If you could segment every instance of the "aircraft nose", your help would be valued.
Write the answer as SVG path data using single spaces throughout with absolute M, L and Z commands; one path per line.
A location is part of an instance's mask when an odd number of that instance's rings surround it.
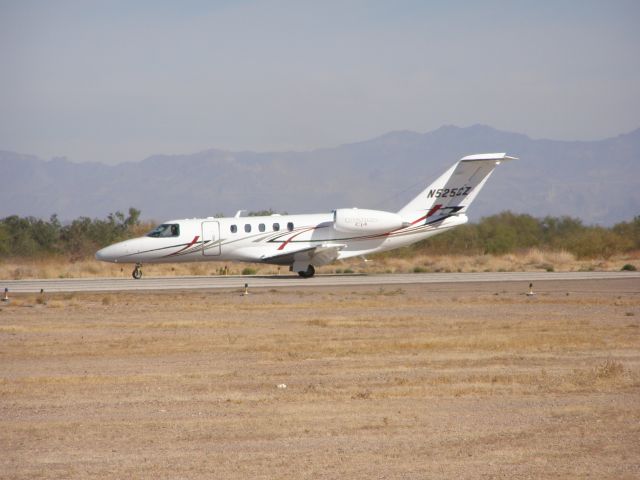
M 95 256 L 96 260 L 101 261 L 111 261 L 113 260 L 110 247 L 106 247 L 99 250 L 95 253 Z
M 95 258 L 100 261 L 119 263 L 121 260 L 125 263 L 131 263 L 137 261 L 136 255 L 140 252 L 141 248 L 144 244 L 144 239 L 138 238 L 127 240 L 107 246 L 97 251 L 95 255 Z
M 119 245 L 111 245 L 101 249 L 96 252 L 95 256 L 96 260 L 108 262 L 118 262 L 118 258 L 123 254 L 122 250 Z

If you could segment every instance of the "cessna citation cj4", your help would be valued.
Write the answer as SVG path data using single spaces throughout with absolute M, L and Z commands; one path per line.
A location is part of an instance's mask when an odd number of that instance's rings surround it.
M 305 278 L 313 277 L 315 268 L 342 259 L 385 251 L 409 245 L 467 222 L 466 211 L 497 165 L 502 162 L 516 159 L 503 153 L 469 155 L 456 163 L 397 213 L 355 208 L 337 209 L 330 213 L 299 215 L 276 215 L 257 217 L 241 217 L 239 211 L 234 218 L 206 218 L 169 221 L 160 225 L 145 236 L 120 242 L 99 250 L 96 254 L 97 260 L 119 263 L 136 263 L 132 276 L 139 280 L 142 276 L 142 263 L 157 263 L 211 261 L 237 261 L 284 265 Z

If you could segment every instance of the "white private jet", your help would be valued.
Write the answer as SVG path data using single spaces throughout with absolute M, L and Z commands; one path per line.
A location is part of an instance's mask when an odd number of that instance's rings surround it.
M 119 263 L 135 263 L 133 278 L 142 278 L 142 263 L 155 263 L 217 261 L 235 261 L 285 265 L 305 279 L 315 275 L 315 268 L 342 259 L 385 251 L 409 245 L 467 222 L 466 210 L 484 185 L 496 166 L 505 161 L 517 159 L 502 153 L 468 155 L 456 163 L 397 213 L 355 208 L 337 209 L 330 213 L 298 215 L 279 215 L 243 217 L 239 211 L 233 218 L 208 218 L 176 220 L 163 223 L 144 236 L 120 242 L 99 250 L 96 254 L 96 260 Z

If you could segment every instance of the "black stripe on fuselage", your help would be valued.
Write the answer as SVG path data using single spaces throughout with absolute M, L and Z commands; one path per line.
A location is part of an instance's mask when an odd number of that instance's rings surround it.
M 128 254 L 121 257 L 119 258 L 124 258 L 136 255 L 144 254 L 154 252 L 160 251 L 168 249 L 180 247 L 184 247 L 190 245 L 191 245 L 191 241 L 186 243 L 180 244 L 148 250 L 145 251 Z M 197 242 L 195 243 L 199 243 L 201 242 Z M 208 242 L 207 240 L 205 243 Z

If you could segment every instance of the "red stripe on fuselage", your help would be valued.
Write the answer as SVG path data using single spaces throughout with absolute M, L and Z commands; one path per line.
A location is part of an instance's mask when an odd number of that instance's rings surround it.
M 310 227 L 312 228 L 308 228 L 297 233 L 289 238 L 278 247 L 278 250 L 283 250 L 285 246 L 289 243 L 297 236 L 305 232 L 316 229 L 314 228 L 316 227 Z
M 200 236 L 195 236 L 191 242 L 187 245 L 181 249 L 171 254 L 171 255 L 175 255 L 189 248 L 195 244 L 198 241 L 199 237 Z
M 438 204 L 436 205 L 430 209 L 425 218 L 427 218 L 431 216 L 441 209 L 442 205 L 443 204 Z
M 427 217 L 427 215 L 426 215 L 424 216 L 423 216 L 416 220 L 412 222 L 411 221 L 411 226 L 412 226 L 421 221 L 426 219 Z
M 423 216 L 412 222 L 411 221 L 411 225 L 414 225 L 419 222 L 426 219 L 434 214 L 439 210 L 442 208 L 442 204 L 438 204 L 436 205 L 435 205 L 429 210 L 427 214 Z

